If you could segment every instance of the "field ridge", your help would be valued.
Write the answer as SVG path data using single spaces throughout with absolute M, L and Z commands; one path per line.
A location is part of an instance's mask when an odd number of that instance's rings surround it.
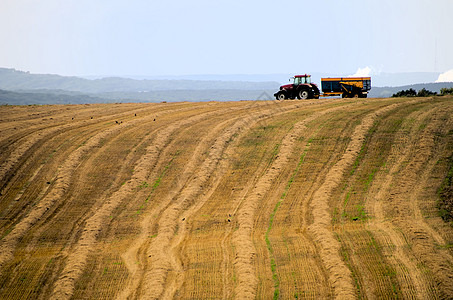
M 175 298 L 270 299 L 309 298 L 313 299 L 398 298 L 450 298 L 453 294 L 453 227 L 441 218 L 438 206 L 440 191 L 451 167 L 453 143 L 453 96 L 427 98 L 341 99 L 140 104 L 142 103 L 57 106 L 0 106 L 0 299 L 171 299 Z

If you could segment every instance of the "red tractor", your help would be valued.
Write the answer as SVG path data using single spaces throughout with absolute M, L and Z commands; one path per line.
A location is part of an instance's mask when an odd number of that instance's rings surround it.
M 294 83 L 281 86 L 279 91 L 274 94 L 277 100 L 293 99 L 297 98 L 298 99 L 309 99 L 313 98 L 318 99 L 320 95 L 320 91 L 316 84 L 311 83 L 311 75 L 303 74 L 305 75 L 297 75 L 290 79 L 290 82 L 292 78 Z

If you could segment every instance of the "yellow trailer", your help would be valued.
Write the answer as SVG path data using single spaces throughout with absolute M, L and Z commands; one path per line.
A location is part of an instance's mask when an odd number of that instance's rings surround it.
M 366 98 L 369 90 L 371 89 L 371 77 L 338 77 L 336 78 L 321 78 L 321 82 L 322 94 L 319 96 L 326 97 L 330 96 L 334 96 L 351 97 L 349 98 L 355 97 Z

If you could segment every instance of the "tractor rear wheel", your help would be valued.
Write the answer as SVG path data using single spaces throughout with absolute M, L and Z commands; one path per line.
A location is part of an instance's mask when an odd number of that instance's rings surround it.
M 306 90 L 300 90 L 298 96 L 299 99 L 307 99 L 309 96 L 309 92 Z

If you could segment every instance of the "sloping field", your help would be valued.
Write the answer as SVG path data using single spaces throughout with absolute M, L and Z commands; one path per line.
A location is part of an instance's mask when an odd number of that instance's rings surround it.
M 430 98 L 288 101 L 258 101 L 155 104 L 111 104 L 52 106 L 0 106 L 0 299 L 212 299 L 369 298 L 453 298 L 453 227 L 441 219 L 437 206 L 442 188 L 453 171 L 453 97 Z

